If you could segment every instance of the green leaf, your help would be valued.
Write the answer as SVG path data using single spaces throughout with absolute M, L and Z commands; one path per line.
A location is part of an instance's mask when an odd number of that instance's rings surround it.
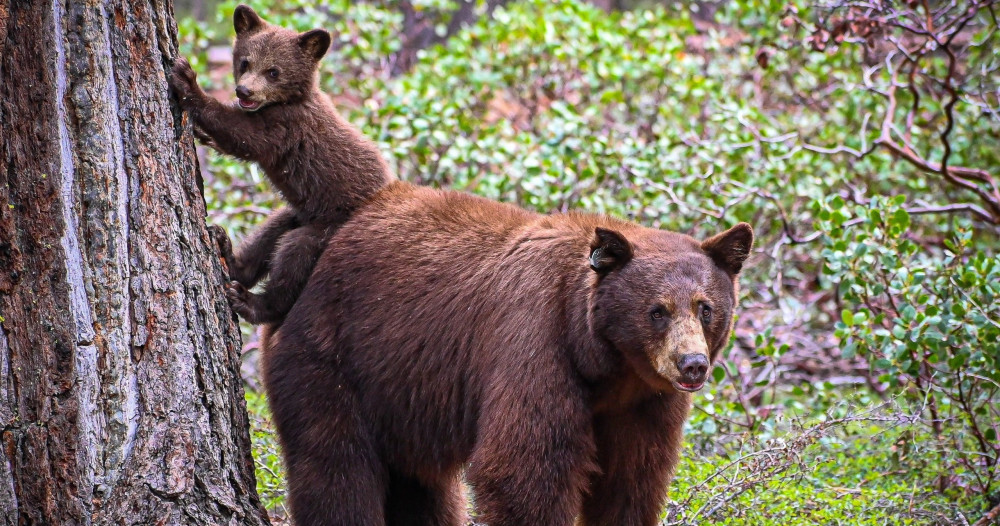
M 716 383 L 721 382 L 725 377 L 725 371 L 721 365 L 716 365 L 713 369 L 713 378 Z
M 842 357 L 846 359 L 850 359 L 856 356 L 857 343 L 852 341 L 846 345 L 841 349 L 841 353 Z

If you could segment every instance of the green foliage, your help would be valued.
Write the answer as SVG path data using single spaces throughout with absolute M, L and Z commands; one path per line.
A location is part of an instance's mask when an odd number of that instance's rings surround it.
M 926 405 L 935 422 L 953 422 L 967 430 L 951 437 L 951 449 L 940 452 L 941 461 L 933 467 L 942 477 L 957 476 L 959 484 L 987 494 L 993 487 L 993 468 L 1000 458 L 995 425 L 1000 416 L 996 395 L 1000 387 L 1000 257 L 976 249 L 971 229 L 958 220 L 941 250 L 927 251 L 907 236 L 911 227 L 911 216 L 903 207 L 905 195 L 891 198 L 873 198 L 868 207 L 851 207 L 835 196 L 818 206 L 819 227 L 828 234 L 823 239 L 824 273 L 831 282 L 837 283 L 845 303 L 842 318 L 834 330 L 843 343 L 841 353 L 849 359 L 857 354 L 867 358 L 880 381 Z M 941 423 L 933 426 L 939 432 Z
M 841 392 L 839 401 L 823 412 L 773 420 L 774 430 L 723 436 L 728 443 L 719 446 L 719 433 L 704 434 L 696 430 L 701 423 L 716 417 L 705 414 L 693 414 L 686 446 L 671 490 L 664 525 L 718 524 L 725 525 L 847 524 L 856 525 L 909 525 L 935 523 L 957 523 L 962 511 L 976 505 L 968 495 L 942 495 L 934 490 L 936 482 L 925 448 L 935 441 L 926 428 L 902 413 L 903 407 L 887 403 L 860 414 L 853 408 L 872 403 L 866 395 Z
M 262 392 L 247 390 L 246 395 L 247 408 L 250 418 L 251 429 L 250 433 L 254 456 L 257 486 L 256 490 L 266 508 L 280 515 L 287 514 L 284 506 L 285 495 L 284 470 L 277 440 L 270 419 L 270 415 L 265 396 Z

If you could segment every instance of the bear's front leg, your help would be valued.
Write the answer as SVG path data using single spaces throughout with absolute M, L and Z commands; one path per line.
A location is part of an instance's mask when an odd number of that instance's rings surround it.
M 178 57 L 168 78 L 169 83 L 176 96 L 181 108 L 189 113 L 199 137 L 221 153 L 256 162 L 274 158 L 281 153 L 278 148 L 286 142 L 283 136 L 286 129 L 266 119 L 262 119 L 229 105 L 223 104 L 203 91 L 198 84 L 196 74 L 186 59 Z
M 520 363 L 525 370 L 523 374 L 513 370 L 505 371 L 505 378 L 523 380 L 523 385 L 515 381 L 490 389 L 489 399 L 484 402 L 478 442 L 468 466 L 467 477 L 473 489 L 478 522 L 496 526 L 520 526 L 528 524 L 543 526 L 572 526 L 579 512 L 588 481 L 596 468 L 593 460 L 595 452 L 590 423 L 590 413 L 580 388 L 572 379 L 546 374 L 553 369 L 537 363 Z
M 654 397 L 629 410 L 614 414 L 594 416 L 594 432 L 600 471 L 591 479 L 590 492 L 584 500 L 581 526 L 656 526 L 667 495 L 667 489 L 678 459 L 682 441 L 682 428 L 690 406 L 690 395 L 682 393 Z

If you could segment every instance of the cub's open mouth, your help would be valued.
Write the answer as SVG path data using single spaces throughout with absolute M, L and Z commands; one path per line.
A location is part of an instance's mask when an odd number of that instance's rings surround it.
M 688 384 L 679 382 L 675 382 L 675 387 L 679 390 L 688 392 L 692 392 L 700 390 L 703 386 L 705 382 L 701 382 L 694 384 Z
M 253 101 L 245 99 L 239 98 L 238 101 L 241 108 L 247 110 L 255 110 L 259 108 L 261 104 L 260 102 Z

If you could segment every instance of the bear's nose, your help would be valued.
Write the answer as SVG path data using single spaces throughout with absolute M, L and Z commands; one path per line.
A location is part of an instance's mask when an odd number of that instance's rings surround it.
M 681 383 L 688 384 L 699 384 L 704 382 L 709 365 L 707 357 L 702 354 L 686 354 L 681 356 L 677 362 L 677 367 L 681 375 Z
M 243 99 L 248 98 L 253 94 L 249 89 L 242 85 L 238 85 L 235 89 L 235 91 L 238 97 Z

